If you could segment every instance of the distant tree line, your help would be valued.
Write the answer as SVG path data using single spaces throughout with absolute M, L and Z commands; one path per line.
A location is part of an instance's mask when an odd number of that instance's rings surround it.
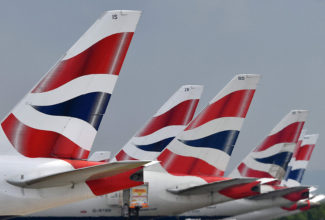
M 298 214 L 286 217 L 284 217 L 276 219 L 277 220 L 325 220 L 325 204 L 322 204 L 322 205 L 316 208 L 313 208 L 308 211 L 302 212 Z

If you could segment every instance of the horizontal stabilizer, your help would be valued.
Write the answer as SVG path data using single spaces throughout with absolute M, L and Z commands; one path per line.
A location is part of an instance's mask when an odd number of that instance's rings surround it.
M 8 179 L 7 182 L 13 185 L 21 187 L 37 189 L 42 188 L 55 187 L 78 183 L 112 176 L 120 174 L 142 166 L 150 162 L 151 161 L 124 161 L 120 162 L 117 162 L 98 165 L 77 169 L 49 175 L 31 178 L 27 175 L 19 176 L 18 178 Z M 138 179 L 134 181 L 142 181 L 142 179 Z
M 325 195 L 323 194 L 319 194 L 315 196 L 311 199 L 310 200 L 311 204 L 315 204 L 315 205 L 323 203 L 325 199 Z
M 226 188 L 233 186 L 254 182 L 257 180 L 253 178 L 232 178 L 234 179 L 223 180 L 205 184 L 191 186 L 187 185 L 188 186 L 183 186 L 179 185 L 174 188 L 167 189 L 168 192 L 175 194 L 179 194 L 186 195 L 190 194 L 192 195 L 197 194 L 201 194 L 213 192 L 217 192 Z
M 317 191 L 318 187 L 319 186 L 311 186 L 309 189 L 310 192 L 314 192 Z
M 272 198 L 284 196 L 288 194 L 297 192 L 310 188 L 307 186 L 295 186 L 297 187 L 293 187 L 281 189 L 264 193 L 254 196 L 253 196 L 247 199 L 257 200 L 272 199 Z

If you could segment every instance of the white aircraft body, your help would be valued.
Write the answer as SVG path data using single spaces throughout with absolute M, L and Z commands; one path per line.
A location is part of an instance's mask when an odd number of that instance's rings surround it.
M 295 110 L 285 116 L 275 127 L 259 146 L 252 151 L 235 169 L 229 176 L 237 176 L 241 175 L 246 177 L 253 176 L 257 178 L 273 178 L 282 179 L 286 168 L 290 160 L 296 145 L 307 116 L 307 111 Z M 276 206 L 281 206 L 292 205 L 298 200 L 306 198 L 306 187 L 293 187 L 289 189 L 285 187 L 281 187 L 276 185 L 269 185 L 270 183 L 261 185 L 261 194 L 247 198 L 232 201 L 183 213 L 180 218 L 195 218 L 200 217 L 204 219 L 209 217 L 211 218 L 220 219 L 232 217 L 241 214 Z M 243 165 L 248 166 L 243 169 Z
M 149 160 L 156 158 L 159 154 L 171 141 L 177 134 L 183 130 L 188 123 L 192 120 L 199 101 L 203 90 L 203 86 L 197 85 L 184 85 L 179 88 L 154 115 L 139 132 L 138 132 L 130 139 L 122 150 L 114 157 L 113 161 L 120 160 L 134 160 L 139 157 L 150 158 Z M 49 216 L 56 215 L 61 216 L 65 213 L 72 213 L 72 215 L 81 216 L 87 215 L 90 213 L 97 214 L 101 214 L 105 212 L 109 212 L 115 216 L 121 216 L 121 207 L 123 207 L 123 192 L 118 192 L 97 197 L 89 200 L 67 205 L 38 213 L 33 214 L 32 216 Z M 110 152 L 96 152 L 87 160 L 94 161 L 106 161 L 110 159 Z M 124 149 L 133 147 L 132 157 L 125 153 Z M 111 208 L 107 208 L 108 203 L 113 206 Z M 150 132 L 150 131 L 152 127 L 156 131 Z
M 317 207 L 319 206 L 321 201 L 325 199 L 325 195 L 321 194 L 314 197 L 307 201 L 303 201 L 296 204 L 294 208 L 295 209 L 285 209 L 281 207 L 275 207 L 257 211 L 252 212 L 241 215 L 236 216 L 232 219 L 241 220 L 258 220 L 263 219 L 267 220 L 274 219 L 286 216 L 288 216 L 300 213 L 300 212 L 309 210 L 311 208 Z
M 105 12 L 85 34 L 79 39 L 44 77 L 15 107 L 1 122 L 0 133 L 0 200 L 0 216 L 11 216 L 24 215 L 46 209 L 143 184 L 142 169 L 147 161 L 130 161 L 110 163 L 86 161 L 101 121 L 107 106 L 141 13 L 137 11 L 118 10 Z
M 313 134 L 309 135 L 303 134 L 300 142 L 297 146 L 297 148 L 289 164 L 286 176 L 282 183 L 289 187 L 293 187 L 300 186 L 305 171 L 307 167 L 316 143 L 318 138 L 318 134 Z M 299 200 L 299 201 L 293 204 L 289 205 L 276 206 L 266 209 L 251 212 L 236 216 L 234 217 L 241 220 L 256 219 L 268 219 L 279 218 L 285 216 L 293 215 L 301 212 L 309 210 L 311 208 L 319 206 L 321 201 L 325 199 L 325 195 L 321 194 L 316 195 L 310 192 L 308 199 Z M 315 191 L 315 188 L 311 187 L 310 191 Z
M 199 96 L 196 87 L 184 87 L 184 91 L 194 91 L 191 98 L 175 94 L 177 98 L 171 98 L 154 116 L 141 131 L 136 134 L 122 149 L 115 157 L 115 160 L 132 159 L 146 159 L 154 155 L 160 163 L 144 168 L 144 181 L 149 185 L 149 207 L 140 209 L 139 216 L 144 217 L 155 218 L 159 216 L 167 216 L 180 214 L 186 211 L 258 194 L 259 190 L 259 182 L 254 178 L 226 178 L 222 176 L 227 165 L 234 146 L 253 97 L 259 79 L 258 75 L 241 74 L 236 76 L 210 101 L 209 105 L 186 126 L 189 120 L 179 120 L 170 116 L 171 112 L 177 112 L 177 108 L 190 100 L 198 100 Z M 117 192 L 89 200 L 31 215 L 42 217 L 48 216 L 69 217 L 93 217 L 100 216 L 121 217 L 124 202 L 122 192 Z M 188 115 L 194 116 L 192 112 Z

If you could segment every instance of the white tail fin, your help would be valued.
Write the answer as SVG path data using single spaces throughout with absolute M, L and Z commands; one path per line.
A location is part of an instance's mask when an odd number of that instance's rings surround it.
M 93 153 L 89 156 L 88 161 L 99 162 L 109 162 L 111 158 L 110 159 L 111 155 L 111 152 L 109 151 L 97 151 Z
M 183 130 L 188 123 L 192 120 L 203 90 L 203 86 L 195 85 L 184 85 L 177 90 L 146 124 L 135 136 L 131 138 L 128 142 L 116 155 L 114 159 L 119 161 L 124 160 L 154 160 L 159 154 L 172 140 L 179 132 Z
M 158 157 L 157 159 L 166 171 L 174 175 L 191 175 L 203 177 L 214 176 L 223 176 L 238 136 L 254 95 L 256 87 L 260 77 L 257 75 L 242 74 L 236 76 L 217 94 L 203 111 L 191 121 L 189 125 L 180 133 L 176 137 Z
M 141 13 L 137 11 L 106 11 L 69 50 L 63 57 L 24 98 L 2 122 L 0 134 L 1 143 L 1 151 L 7 151 L 13 148 L 21 154 L 28 157 L 51 157 L 81 159 L 87 159 L 99 126 L 109 101 Z
M 293 157 L 292 158 L 288 167 L 285 179 L 283 182 L 286 186 L 290 187 L 294 186 L 298 186 L 300 185 L 305 171 L 307 167 L 313 151 L 315 147 L 319 135 L 317 134 L 314 134 L 310 135 L 304 135 L 301 143 L 298 147 Z
M 244 177 L 267 178 L 274 178 L 281 180 L 284 176 L 288 164 L 291 158 L 306 119 L 308 112 L 304 110 L 293 110 L 286 115 L 272 130 L 263 142 L 250 153 L 247 156 L 235 169 L 230 175 L 230 177 Z

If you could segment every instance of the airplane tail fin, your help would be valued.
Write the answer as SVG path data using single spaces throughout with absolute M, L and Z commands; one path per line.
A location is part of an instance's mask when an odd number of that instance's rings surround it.
M 241 74 L 236 76 L 211 100 L 206 108 L 196 116 L 184 130 L 180 133 L 175 138 L 158 157 L 157 160 L 161 162 L 162 167 L 170 174 L 184 176 L 188 175 L 199 176 L 203 178 L 210 176 L 223 176 L 239 133 L 255 92 L 256 87 L 259 80 L 259 75 Z
M 89 161 L 96 162 L 110 162 L 111 158 L 110 159 L 111 155 L 111 152 L 109 151 L 96 151 L 90 155 L 87 160 Z
M 293 110 L 288 113 L 272 130 L 263 142 L 250 153 L 247 156 L 233 171 L 230 175 L 230 177 L 244 177 L 267 178 L 274 178 L 282 181 L 289 162 L 291 158 L 307 116 L 308 112 L 304 110 Z
M 192 120 L 203 90 L 203 86 L 197 85 L 184 85 L 178 89 L 135 136 L 130 139 L 127 143 L 116 155 L 114 159 L 118 161 L 125 160 L 154 160 L 158 155 L 172 140 L 179 132 L 183 130 L 188 123 Z
M 298 147 L 296 151 L 289 164 L 286 175 L 283 182 L 285 186 L 291 187 L 300 185 L 305 171 L 307 167 L 313 151 L 319 136 L 318 134 L 313 134 L 309 135 L 304 135 L 301 143 Z
M 15 154 L 19 153 L 27 157 L 49 157 L 79 159 L 87 159 L 101 121 L 112 93 L 141 13 L 140 11 L 117 10 L 105 12 L 65 54 L 9 114 L 1 123 L 0 133 L 2 144 L 7 146 L 6 151 L 10 151 Z

